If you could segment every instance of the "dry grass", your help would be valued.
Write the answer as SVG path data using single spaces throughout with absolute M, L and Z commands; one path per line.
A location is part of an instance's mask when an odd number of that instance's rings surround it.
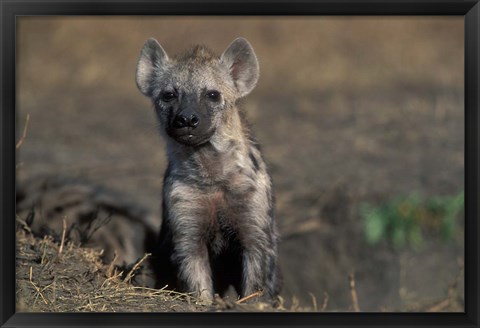
M 60 253 L 60 245 L 54 242 L 48 236 L 42 239 L 36 238 L 28 232 L 22 230 L 17 233 L 17 290 L 16 295 L 18 312 L 185 312 L 194 311 L 198 312 L 211 311 L 286 311 L 283 307 L 275 308 L 268 304 L 259 302 L 243 304 L 246 300 L 232 301 L 219 298 L 211 305 L 202 304 L 192 294 L 170 291 L 165 288 L 157 289 L 131 285 L 130 279 L 145 257 L 122 279 L 123 273 L 116 270 L 111 270 L 109 265 L 102 263 L 100 259 L 101 253 L 91 249 L 78 247 L 72 243 L 68 242 Z
M 71 243 L 67 243 L 61 254 L 59 250 L 59 245 L 50 238 L 39 239 L 26 232 L 20 231 L 17 236 L 17 310 L 32 312 L 119 312 L 188 311 L 205 311 L 210 309 L 205 306 L 199 305 L 191 295 L 172 291 L 135 286 L 122 279 L 120 272 L 115 271 L 108 276 L 108 266 L 100 261 L 100 252 L 85 248 L 80 248 Z M 130 272 L 127 277 L 132 277 Z

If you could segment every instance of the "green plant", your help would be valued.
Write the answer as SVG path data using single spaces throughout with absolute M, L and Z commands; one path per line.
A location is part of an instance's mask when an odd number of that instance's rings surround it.
M 378 206 L 373 206 L 369 204 L 363 204 L 360 209 L 360 213 L 362 217 L 365 237 L 367 242 L 374 245 L 385 239 L 396 248 L 401 248 L 406 246 L 410 246 L 417 249 L 422 245 L 425 233 L 432 233 L 440 236 L 447 241 L 451 239 L 455 230 L 455 220 L 463 210 L 464 206 L 464 195 L 463 191 L 456 195 L 449 197 L 441 197 L 425 198 L 416 193 L 401 198 L 397 198 Z

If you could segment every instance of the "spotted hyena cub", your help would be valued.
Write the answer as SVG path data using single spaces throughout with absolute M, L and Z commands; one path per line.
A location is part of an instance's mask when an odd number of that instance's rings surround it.
M 271 182 L 258 145 L 254 140 L 242 115 L 236 106 L 237 100 L 249 94 L 256 85 L 259 74 L 258 61 L 251 45 L 244 38 L 237 38 L 219 57 L 203 46 L 196 46 L 171 59 L 155 39 L 148 39 L 141 50 L 136 73 L 136 82 L 142 93 L 151 98 L 161 127 L 161 133 L 165 138 L 169 163 L 164 177 L 163 194 L 163 215 L 157 259 L 159 278 L 158 285 L 189 292 L 196 292 L 203 301 L 211 301 L 215 293 L 224 294 L 231 284 L 242 298 L 260 290 L 267 299 L 272 299 L 279 293 L 279 279 L 277 267 L 277 229 L 275 223 Z

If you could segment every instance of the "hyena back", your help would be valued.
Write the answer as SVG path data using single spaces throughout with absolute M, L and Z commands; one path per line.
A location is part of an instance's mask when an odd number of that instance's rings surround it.
M 251 92 L 257 83 L 259 71 L 257 58 L 250 44 L 244 38 L 237 38 L 219 57 L 203 46 L 196 46 L 174 58 L 170 58 L 155 39 L 149 39 L 143 47 L 138 61 L 136 77 L 137 86 L 143 94 L 151 98 L 166 144 L 169 165 L 164 177 L 163 194 L 163 216 L 157 258 L 158 267 L 160 271 L 158 285 L 189 292 L 196 292 L 203 301 L 211 301 L 215 293 L 223 295 L 231 284 L 240 296 L 247 296 L 259 290 L 263 291 L 264 298 L 272 299 L 278 295 L 280 285 L 277 263 L 277 229 L 275 224 L 271 181 L 259 148 L 250 133 L 244 118 L 235 105 L 237 100 Z

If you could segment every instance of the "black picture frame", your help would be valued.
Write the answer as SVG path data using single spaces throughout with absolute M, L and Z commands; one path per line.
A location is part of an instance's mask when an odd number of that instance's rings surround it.
M 477 0 L 422 0 L 418 1 L 404 0 L 329 0 L 273 1 L 251 0 L 233 1 L 209 0 L 145 0 L 141 1 L 127 0 L 85 1 L 49 0 L 0 0 L 1 24 L 1 82 L 0 97 L 1 101 L 0 166 L 1 193 L 0 198 L 1 267 L 0 274 L 0 322 L 2 327 L 74 326 L 78 327 L 137 326 L 185 327 L 190 326 L 208 327 L 221 326 L 298 326 L 309 327 L 324 326 L 347 327 L 359 326 L 408 327 L 479 327 L 479 286 L 478 282 L 480 257 L 478 237 L 480 233 L 478 222 L 479 187 L 479 154 L 480 64 L 480 5 Z M 465 313 L 185 313 L 181 314 L 161 313 L 15 313 L 15 190 L 15 31 L 16 17 L 25 15 L 462 15 L 465 21 L 465 223 Z

